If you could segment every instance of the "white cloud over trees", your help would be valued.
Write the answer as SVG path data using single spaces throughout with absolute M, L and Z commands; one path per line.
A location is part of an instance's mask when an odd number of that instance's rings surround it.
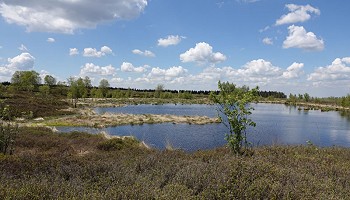
M 0 64 L 0 77 L 2 81 L 9 81 L 12 75 L 15 71 L 22 71 L 33 70 L 35 62 L 35 58 L 29 53 L 25 52 L 12 58 L 8 58 L 7 60 L 7 64 L 3 65 L 2 67 Z
M 227 57 L 223 54 L 219 52 L 213 52 L 213 47 L 208 44 L 204 42 L 200 42 L 202 43 L 197 43 L 195 47 L 188 50 L 184 53 L 180 55 L 180 60 L 185 63 L 188 62 L 194 62 L 198 64 L 207 64 L 205 63 L 213 64 L 225 61 Z
M 91 75 L 93 76 L 97 75 L 102 76 L 111 76 L 115 74 L 116 73 L 116 69 L 111 65 L 106 66 L 102 67 L 99 66 L 92 63 L 86 63 L 85 65 L 81 67 L 80 72 L 80 76 L 87 76 Z
M 340 82 L 344 82 L 348 85 L 350 84 L 349 79 L 350 81 L 350 57 L 347 57 L 343 58 L 336 58 L 330 65 L 323 67 L 316 68 L 314 72 L 308 75 L 308 76 L 307 80 L 312 82 L 316 85 L 329 85 L 327 86 L 334 85 L 332 86 L 338 85 L 339 87 Z
M 139 73 L 146 72 L 148 67 L 149 66 L 144 66 L 136 67 L 131 63 L 127 62 L 123 62 L 120 68 L 122 72 L 134 72 Z

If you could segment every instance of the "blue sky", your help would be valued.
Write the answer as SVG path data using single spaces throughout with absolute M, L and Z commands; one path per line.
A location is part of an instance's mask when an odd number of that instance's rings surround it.
M 9 81 L 16 70 L 36 70 L 43 77 L 48 74 L 52 75 L 62 82 L 70 76 L 79 77 L 89 76 L 97 86 L 101 79 L 107 79 L 112 86 L 153 89 L 158 84 L 164 84 L 166 89 L 216 90 L 218 80 L 232 82 L 238 85 L 258 86 L 263 90 L 277 90 L 287 93 L 303 93 L 307 92 L 313 96 L 342 96 L 350 93 L 350 31 L 348 19 L 350 19 L 350 1 L 336 0 L 331 1 L 321 0 L 190 0 L 103 0 L 99 1 L 93 0 L 0 0 L 0 81 Z

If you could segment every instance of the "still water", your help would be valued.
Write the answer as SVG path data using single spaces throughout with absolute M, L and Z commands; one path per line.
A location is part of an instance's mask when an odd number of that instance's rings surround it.
M 350 117 L 337 112 L 324 112 L 311 110 L 307 111 L 299 110 L 295 107 L 277 104 L 253 104 L 255 109 L 251 117 L 258 126 L 248 129 L 248 141 L 252 142 L 254 146 L 269 145 L 275 144 L 282 145 L 306 145 L 308 141 L 319 146 L 330 146 L 334 145 L 339 146 L 350 147 Z M 99 129 L 82 127 L 56 127 L 59 131 L 68 132 L 76 130 L 96 133 L 104 131 L 112 135 L 117 135 L 121 136 L 132 135 L 154 148 L 163 149 L 168 145 L 190 152 L 200 149 L 211 149 L 226 144 L 225 135 L 228 131 L 224 125 L 220 124 L 197 125 L 164 123 L 165 124 L 157 124 L 131 125 Z M 212 105 L 182 105 L 167 104 L 163 105 L 132 105 L 123 107 L 109 108 L 96 108 L 96 113 L 102 113 L 106 112 L 115 113 L 152 114 L 193 115 L 216 117 L 217 115 L 216 107 Z

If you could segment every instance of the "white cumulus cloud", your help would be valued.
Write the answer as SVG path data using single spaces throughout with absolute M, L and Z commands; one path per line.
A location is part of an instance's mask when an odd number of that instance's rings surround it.
M 92 63 L 86 63 L 85 65 L 81 67 L 80 74 L 80 76 L 94 75 L 98 75 L 107 76 L 114 75 L 116 73 L 116 69 L 111 65 L 106 66 L 102 67 L 99 66 Z
M 152 68 L 151 72 L 145 77 L 142 79 L 150 82 L 161 82 L 163 81 L 172 82 L 176 80 L 181 77 L 185 76 L 187 73 L 189 71 L 181 66 L 174 66 L 167 69 L 163 69 L 158 67 Z
M 172 45 L 176 45 L 180 43 L 182 39 L 186 38 L 185 37 L 177 35 L 170 35 L 165 38 L 162 38 L 158 39 L 158 46 L 161 46 L 166 47 Z
M 135 18 L 144 10 L 147 5 L 147 0 L 106 0 L 102 2 L 93 0 L 44 0 L 27 0 L 23 1 L 3 0 L 0 3 L 0 13 L 7 23 L 15 24 L 26 27 L 27 31 L 32 32 L 32 31 L 61 33 L 72 34 L 78 29 L 87 28 L 94 28 L 99 24 L 115 20 L 126 20 Z
M 303 63 L 298 63 L 294 62 L 291 66 L 290 65 L 284 73 L 283 71 L 282 77 L 287 79 L 291 79 L 300 77 L 304 72 L 302 69 L 303 69 L 304 65 Z
M 287 14 L 282 16 L 277 20 L 276 21 L 276 25 L 291 24 L 291 23 L 304 22 L 310 19 L 311 18 L 311 14 L 320 15 L 320 10 L 309 5 L 304 6 L 300 5 L 291 4 L 287 4 L 286 7 L 290 12 Z
M 3 81 L 10 81 L 10 79 L 12 75 L 15 71 L 20 71 L 33 70 L 35 61 L 35 58 L 29 53 L 25 52 L 12 58 L 8 58 L 7 61 L 8 63 L 2 66 L 0 64 L 0 80 Z
M 29 53 L 23 53 L 13 58 L 8 58 L 8 63 L 10 63 L 6 66 L 10 69 L 17 70 L 29 70 L 33 69 L 34 65 L 35 58 Z
M 273 65 L 272 63 L 263 59 L 259 59 L 257 60 L 253 60 L 245 64 L 242 68 L 238 69 L 236 73 L 237 73 L 238 77 L 244 81 L 256 82 L 259 83 L 265 83 L 270 82 L 271 79 L 276 78 L 282 75 L 282 69 Z
M 83 55 L 83 56 L 88 57 L 95 57 L 99 58 L 108 54 L 113 54 L 113 53 L 112 49 L 106 46 L 102 46 L 104 47 L 101 47 L 100 51 L 99 51 L 94 48 L 84 48 Z
M 309 75 L 308 76 L 308 81 L 319 82 L 324 82 L 326 83 L 340 81 L 347 81 L 349 85 L 350 81 L 350 57 L 346 57 L 344 58 L 336 58 L 332 63 L 332 64 L 325 67 L 321 67 L 317 68 L 314 72 Z
M 138 49 L 135 49 L 131 52 L 134 54 L 141 55 L 147 57 L 155 57 L 155 54 L 152 52 L 148 50 L 142 51 Z
M 144 66 L 136 67 L 131 63 L 127 62 L 123 62 L 121 66 L 121 68 L 120 66 L 122 72 L 134 72 L 141 73 L 147 71 L 148 66 Z
M 310 51 L 320 51 L 324 49 L 324 41 L 321 39 L 317 38 L 317 36 L 312 32 L 307 32 L 303 26 L 297 26 L 293 25 L 288 27 L 289 31 L 289 35 L 288 35 L 283 43 L 283 48 L 299 48 Z
M 226 56 L 223 54 L 219 52 L 213 52 L 213 48 L 208 44 L 204 42 L 200 42 L 202 43 L 197 43 L 195 47 L 190 49 L 184 53 L 180 55 L 180 60 L 183 62 L 195 62 L 199 64 L 210 63 L 212 64 L 221 62 L 226 60 Z
M 76 48 L 70 48 L 69 53 L 70 56 L 78 55 L 79 53 L 78 49 Z

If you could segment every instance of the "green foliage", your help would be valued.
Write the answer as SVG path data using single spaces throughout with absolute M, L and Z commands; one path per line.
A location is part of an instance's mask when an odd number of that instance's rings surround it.
M 86 75 L 83 81 L 86 88 L 91 88 L 92 86 L 91 79 L 87 76 Z
M 13 117 L 13 113 L 12 113 L 9 105 L 5 105 L 5 107 L 1 110 L 0 108 L 1 114 L 0 112 L 1 116 L 0 116 L 2 120 L 8 120 L 8 121 L 12 120 L 14 116 Z
M 240 88 L 234 84 L 227 82 L 221 83 L 219 80 L 218 87 L 220 91 L 219 94 L 212 93 L 211 98 L 218 107 L 219 116 L 223 124 L 229 129 L 229 133 L 227 134 L 225 139 L 228 141 L 228 145 L 235 154 L 242 154 L 241 149 L 243 145 L 247 145 L 248 143 L 246 135 L 246 130 L 248 126 L 254 126 L 256 125 L 249 117 L 253 108 L 250 103 L 256 101 L 257 97 L 258 87 L 250 90 L 248 87 L 244 86 Z
M 341 98 L 341 106 L 346 107 L 350 107 L 350 95 L 349 94 L 346 96 Z
M 0 153 L 4 154 L 8 154 L 12 155 L 14 151 L 14 145 L 15 139 L 18 133 L 18 125 L 14 125 L 9 122 L 5 123 L 6 122 L 0 122 Z
M 85 83 L 83 79 L 81 78 L 75 79 L 74 77 L 70 77 L 68 80 L 69 88 L 68 97 L 72 99 L 73 99 L 74 107 L 76 107 L 77 102 L 78 98 L 87 97 L 88 92 L 89 88 L 87 88 Z
M 12 84 L 17 90 L 32 91 L 36 88 L 35 87 L 39 85 L 41 81 L 41 79 L 38 72 L 32 71 L 16 71 L 13 75 L 11 79 L 11 82 Z
M 48 85 L 41 85 L 43 86 L 39 86 L 39 91 L 43 96 L 44 97 L 48 96 L 50 93 L 50 86 Z
M 99 84 L 99 89 L 101 92 L 103 96 L 103 97 L 107 97 L 108 90 L 110 86 L 110 85 L 108 81 L 109 80 L 103 79 L 102 79 Z
M 307 102 L 311 101 L 310 100 L 310 95 L 307 93 L 306 93 L 302 96 L 304 96 L 304 100 Z
M 108 151 L 120 150 L 124 149 L 138 146 L 139 142 L 139 141 L 134 138 L 128 137 L 124 137 L 126 138 L 113 138 L 105 141 L 98 144 L 97 148 L 101 150 Z
M 289 99 L 289 102 L 293 103 L 291 104 L 296 104 L 297 100 L 297 99 L 296 95 L 294 95 L 290 93 L 289 97 L 288 101 Z
M 158 84 L 155 89 L 154 96 L 156 98 L 161 98 L 161 95 L 164 89 L 164 85 L 162 84 Z
M 194 98 L 192 94 L 191 93 L 186 91 L 186 92 L 179 93 L 178 98 L 183 99 L 193 99 Z
M 56 80 L 53 76 L 49 75 L 46 75 L 44 78 L 44 83 L 49 86 L 53 86 L 56 85 Z

